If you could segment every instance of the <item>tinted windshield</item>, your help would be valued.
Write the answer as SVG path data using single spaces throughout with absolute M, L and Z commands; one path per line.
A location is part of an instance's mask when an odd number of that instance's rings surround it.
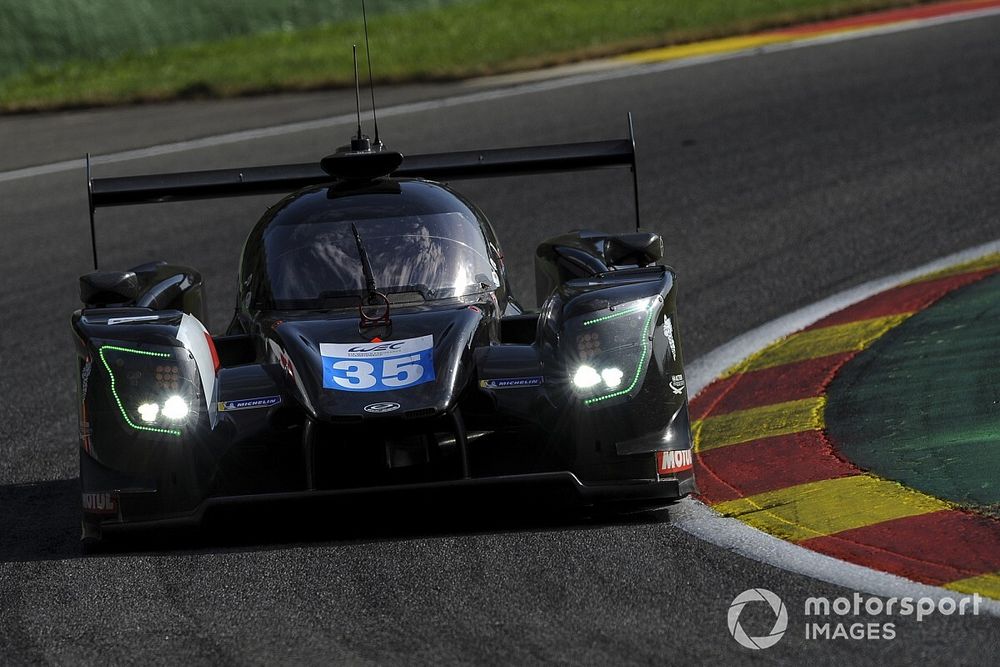
M 409 216 L 353 220 L 311 221 L 301 224 L 275 226 L 267 230 L 265 237 L 267 275 L 274 308 L 334 307 L 339 299 L 366 294 L 365 278 L 356 240 L 351 225 L 356 226 L 371 264 L 377 289 L 390 295 L 406 295 L 415 300 L 431 300 L 465 295 L 497 287 L 498 279 L 488 254 L 485 238 L 477 220 L 465 213 L 449 212 Z

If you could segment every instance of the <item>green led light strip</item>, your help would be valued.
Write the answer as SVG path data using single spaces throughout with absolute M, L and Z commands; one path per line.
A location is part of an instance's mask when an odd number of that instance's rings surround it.
M 643 328 L 642 349 L 640 360 L 637 366 L 634 378 L 631 383 L 627 388 L 605 395 L 584 400 L 584 405 L 589 405 L 629 393 L 636 386 L 645 363 L 648 352 L 648 338 L 650 334 L 649 325 L 656 311 L 654 304 L 650 304 L 648 314 Z
M 644 309 L 640 307 L 633 307 L 633 308 L 604 316 L 584 321 L 582 325 L 587 326 L 620 317 L 639 312 L 640 312 Z
M 111 390 L 117 404 L 124 420 L 133 429 L 152 432 L 177 436 L 182 436 L 181 430 L 171 429 L 164 429 L 139 425 L 134 423 L 129 417 L 116 390 L 115 376 L 104 355 L 105 350 L 109 350 L 140 355 L 164 358 L 173 358 L 169 353 L 156 352 L 134 349 L 111 345 L 105 345 L 99 348 L 99 355 L 103 364 L 107 370 L 111 381 Z

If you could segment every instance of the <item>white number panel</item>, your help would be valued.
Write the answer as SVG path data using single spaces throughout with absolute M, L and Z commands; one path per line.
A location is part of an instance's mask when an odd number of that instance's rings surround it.
M 429 336 L 393 341 L 382 341 L 366 343 L 324 343 L 320 345 L 323 367 L 323 385 L 325 389 L 367 392 L 390 391 L 418 385 L 435 379 L 433 360 L 433 336 Z

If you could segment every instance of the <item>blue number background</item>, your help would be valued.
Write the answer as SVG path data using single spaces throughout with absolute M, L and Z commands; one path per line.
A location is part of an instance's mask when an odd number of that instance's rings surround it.
M 343 391 L 366 392 L 382 392 L 403 389 L 435 380 L 432 349 L 428 349 L 392 357 L 360 359 L 323 356 L 323 386 L 327 389 Z M 423 367 L 423 373 L 418 380 L 403 386 L 388 386 L 383 383 L 383 371 L 385 363 L 390 360 L 419 354 L 419 359 L 410 363 Z M 340 361 L 363 362 L 371 364 L 375 369 L 371 372 L 376 381 L 374 385 L 364 388 L 355 388 L 338 384 L 333 377 L 339 377 L 352 382 L 356 379 L 348 376 L 347 371 L 333 368 L 333 364 Z M 404 376 L 401 371 L 398 376 Z

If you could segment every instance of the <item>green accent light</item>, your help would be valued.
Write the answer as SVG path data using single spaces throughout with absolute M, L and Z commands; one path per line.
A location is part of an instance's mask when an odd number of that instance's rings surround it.
M 622 311 L 599 317 L 584 321 L 582 325 L 586 326 L 607 321 L 616 318 L 643 311 L 646 308 L 640 307 L 634 307 L 627 310 Z
M 649 326 L 655 311 L 653 304 L 650 304 L 643 329 L 642 348 L 640 359 L 636 369 L 635 375 L 628 387 L 618 391 L 584 400 L 584 405 L 591 405 L 595 403 L 627 394 L 635 387 L 638 381 L 645 363 L 648 352 L 648 340 L 650 333 Z M 636 312 L 642 309 L 636 309 L 629 312 Z M 613 316 L 607 316 L 599 319 L 606 319 Z
M 106 359 L 104 354 L 105 350 L 109 350 L 132 354 L 163 358 L 173 358 L 169 353 L 155 352 L 110 345 L 104 345 L 99 348 L 99 355 L 103 364 L 107 370 L 111 381 L 111 390 L 124 420 L 132 428 L 138 430 L 170 435 L 181 436 L 182 432 L 176 429 L 165 429 L 139 425 L 134 423 L 127 414 L 116 388 L 115 375 Z

